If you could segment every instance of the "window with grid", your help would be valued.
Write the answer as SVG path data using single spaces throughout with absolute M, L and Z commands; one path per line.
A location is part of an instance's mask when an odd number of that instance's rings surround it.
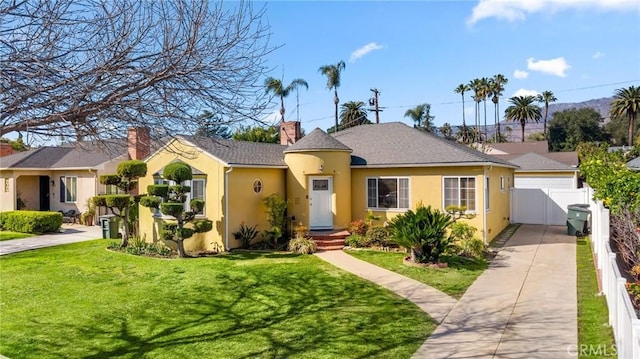
M 60 179 L 60 202 L 77 202 L 77 177 L 61 176 Z
M 467 211 L 476 211 L 476 188 L 475 177 L 445 177 L 443 183 L 443 194 L 444 198 L 443 200 L 445 209 L 450 206 L 465 207 Z
M 367 208 L 384 209 L 408 209 L 410 205 L 409 202 L 409 178 L 401 177 L 377 177 L 375 178 L 367 178 L 367 184 L 366 188 L 367 198 Z

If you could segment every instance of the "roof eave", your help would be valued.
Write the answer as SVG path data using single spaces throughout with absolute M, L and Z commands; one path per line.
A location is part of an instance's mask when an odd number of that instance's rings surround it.
M 502 167 L 518 169 L 519 167 L 515 165 L 510 165 L 498 163 L 488 162 L 462 162 L 460 163 L 426 163 L 404 164 L 378 164 L 356 165 L 351 165 L 351 168 L 400 168 L 423 167 L 460 167 L 483 166 L 495 166 Z
M 261 168 L 282 169 L 286 169 L 289 167 L 285 165 L 274 165 L 254 164 L 242 164 L 230 163 L 226 165 L 225 166 L 225 167 L 236 168 Z
M 320 148 L 316 149 L 297 149 L 289 150 L 285 149 L 282 153 L 287 153 L 306 152 L 346 152 L 351 153 L 354 151 L 351 149 L 323 149 Z

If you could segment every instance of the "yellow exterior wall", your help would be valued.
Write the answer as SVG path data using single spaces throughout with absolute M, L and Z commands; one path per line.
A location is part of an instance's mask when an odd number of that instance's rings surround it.
M 274 193 L 278 194 L 281 198 L 285 199 L 285 169 L 271 168 L 234 168 L 232 172 L 228 175 L 229 179 L 229 242 L 229 248 L 240 248 L 240 241 L 235 239 L 232 233 L 238 230 L 243 222 L 248 226 L 258 225 L 257 229 L 261 232 L 270 228 L 266 212 L 266 208 L 262 202 L 262 199 Z M 259 193 L 254 192 L 253 185 L 256 180 L 262 181 L 262 191 Z
M 287 212 L 289 217 L 295 216 L 295 223 L 302 222 L 304 226 L 309 226 L 308 176 L 331 176 L 333 180 L 333 225 L 335 229 L 347 228 L 351 220 L 351 212 L 352 174 L 350 166 L 351 157 L 349 151 L 310 151 L 308 152 L 299 152 L 285 153 L 285 161 L 289 168 L 287 172 L 287 198 L 289 203 Z
M 206 250 L 224 250 L 224 217 L 223 213 L 224 207 L 224 167 L 222 163 L 198 149 L 191 147 L 184 143 L 174 140 L 168 145 L 169 151 L 165 148 L 147 159 L 147 176 L 139 180 L 140 193 L 146 193 L 147 186 L 155 184 L 153 174 L 159 172 L 167 165 L 177 159 L 206 174 L 205 197 L 205 217 L 213 222 L 213 229 L 207 233 L 196 234 L 184 242 L 185 250 L 189 251 Z M 140 206 L 139 217 L 140 233 L 147 241 L 154 242 L 161 240 L 159 235 L 163 218 L 155 217 L 151 209 Z
M 460 219 L 468 222 L 479 230 L 477 237 L 483 239 L 484 220 L 484 181 L 485 171 L 490 167 L 444 167 L 422 168 L 386 168 L 382 169 L 364 168 L 352 168 L 352 220 L 363 219 L 367 216 L 366 178 L 371 177 L 409 177 L 410 205 L 411 209 L 415 209 L 420 202 L 426 206 L 430 205 L 434 208 L 443 211 L 443 178 L 449 176 L 471 176 L 476 178 L 476 216 L 471 219 Z M 505 175 L 505 187 L 507 174 L 511 172 L 511 181 L 513 181 L 513 169 L 494 167 L 486 173 L 490 176 L 490 202 L 491 210 L 487 214 L 487 241 L 489 241 L 504 228 L 508 225 L 509 209 L 509 193 L 505 188 L 505 192 L 500 192 L 500 175 Z M 374 214 L 380 216 L 380 224 L 405 211 L 397 209 L 388 209 L 386 210 L 373 210 Z
M 486 243 L 490 242 L 497 235 L 509 224 L 510 210 L 510 191 L 508 187 L 509 182 L 513 185 L 514 170 L 510 168 L 498 167 L 492 166 L 487 169 L 486 174 L 489 178 L 489 203 L 490 207 L 486 216 L 487 234 Z M 505 187 L 501 190 L 501 177 Z
M 205 212 L 204 216 L 213 222 L 213 229 L 207 233 L 196 234 L 184 242 L 186 251 L 211 250 L 226 250 L 225 240 L 227 219 L 225 215 L 226 199 L 224 195 L 225 191 L 225 173 L 230 170 L 222 162 L 200 150 L 175 140 L 169 146 L 170 150 L 164 150 L 151 156 L 147 161 L 147 175 L 139 181 L 142 194 L 146 192 L 146 188 L 154 182 L 153 174 L 159 172 L 168 164 L 176 160 L 180 160 L 206 174 L 205 197 Z M 257 224 L 260 231 L 268 229 L 268 222 L 262 198 L 274 193 L 284 196 L 285 190 L 285 169 L 269 168 L 234 168 L 228 173 L 229 209 L 229 216 L 228 220 L 229 230 L 229 248 L 236 248 L 240 246 L 240 242 L 235 240 L 232 233 L 238 229 L 243 221 L 247 225 L 253 226 Z M 147 241 L 158 242 L 162 219 L 153 215 L 153 211 L 144 207 L 140 207 L 140 228 L 141 234 L 146 236 Z M 259 178 L 263 184 L 263 191 L 257 195 L 253 190 L 253 181 Z M 200 178 L 197 174 L 194 178 Z

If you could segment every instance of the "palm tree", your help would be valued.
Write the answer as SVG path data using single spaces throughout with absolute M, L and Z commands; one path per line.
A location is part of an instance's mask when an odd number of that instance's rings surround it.
M 280 109 L 281 121 L 284 122 L 285 109 L 284 106 L 284 98 L 288 96 L 293 90 L 301 86 L 302 86 L 308 89 L 308 85 L 306 81 L 302 79 L 296 79 L 291 82 L 288 86 L 284 87 L 282 81 L 272 77 L 270 77 L 265 80 L 265 87 L 267 93 L 272 93 L 276 96 L 279 96 L 281 105 Z
M 640 111 L 640 87 L 631 86 L 628 88 L 617 89 L 615 92 L 614 99 L 611 104 L 611 116 L 618 116 L 622 117 L 625 116 L 629 118 L 628 133 L 628 145 L 633 147 L 634 137 L 634 129 L 635 121 Z
M 423 129 L 429 132 L 433 132 L 434 126 L 433 121 L 434 117 L 430 115 L 430 104 L 424 103 L 419 105 L 412 109 L 407 110 L 404 115 L 404 117 L 409 117 L 416 123 L 415 128 Z
M 453 129 L 450 123 L 444 123 L 440 129 L 440 131 L 442 135 L 442 137 L 448 140 L 453 140 L 454 138 L 453 133 Z
M 470 81 L 469 86 L 472 91 L 474 91 L 474 95 L 472 95 L 473 100 L 474 98 L 475 104 L 475 114 L 474 125 L 477 132 L 479 125 L 480 121 L 479 110 L 480 106 L 479 105 L 482 100 L 481 93 L 481 80 L 479 79 L 474 79 Z
M 329 90 L 334 89 L 335 120 L 335 126 L 336 132 L 338 129 L 338 109 L 339 99 L 338 95 L 337 90 L 340 85 L 340 77 L 341 71 L 345 70 L 345 65 L 344 61 L 340 61 L 334 65 L 325 65 L 320 67 L 319 70 L 323 75 L 327 76 L 327 87 Z
M 536 96 L 536 100 L 540 103 L 544 103 L 545 107 L 543 133 L 544 138 L 547 139 L 547 120 L 549 103 L 555 102 L 558 100 L 557 99 L 551 91 L 544 91 Z
M 493 96 L 492 101 L 495 107 L 495 123 L 497 126 L 496 142 L 500 142 L 502 137 L 501 132 L 500 122 L 499 99 L 504 89 L 503 85 L 505 85 L 508 83 L 508 79 L 504 75 L 500 74 L 496 74 L 490 81 L 491 87 L 491 92 Z
M 365 103 L 361 101 L 349 101 L 341 104 L 340 121 L 340 129 L 344 129 L 364 124 L 369 124 L 372 122 L 367 119 L 367 111 L 365 107 Z
M 460 93 L 462 97 L 462 105 L 463 113 L 462 111 L 463 117 L 463 123 L 462 125 L 464 129 L 466 127 L 465 114 L 465 102 L 464 104 L 465 98 L 464 93 L 470 91 L 471 88 L 470 88 L 468 84 L 459 84 L 454 90 L 455 93 Z
M 484 140 L 486 140 L 488 136 L 487 135 L 487 120 L 486 103 L 487 97 L 491 96 L 490 92 L 491 88 L 490 89 L 489 79 L 483 76 L 480 80 L 480 95 L 483 102 L 484 112 L 484 127 L 483 131 L 484 135 Z
M 531 121 L 539 122 L 540 118 L 542 117 L 540 108 L 533 103 L 537 101 L 534 96 L 516 96 L 509 99 L 510 106 L 505 110 L 505 119 L 515 122 L 520 122 L 521 126 L 522 142 L 525 142 L 525 128 L 526 122 Z

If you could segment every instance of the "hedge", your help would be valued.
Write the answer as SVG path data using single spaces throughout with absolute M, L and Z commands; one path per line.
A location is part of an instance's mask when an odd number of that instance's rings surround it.
M 51 232 L 58 232 L 63 222 L 63 214 L 59 212 L 29 211 L 17 210 L 19 211 L 0 212 L 0 228 L 4 230 L 25 233 L 33 233 L 37 234 Z

